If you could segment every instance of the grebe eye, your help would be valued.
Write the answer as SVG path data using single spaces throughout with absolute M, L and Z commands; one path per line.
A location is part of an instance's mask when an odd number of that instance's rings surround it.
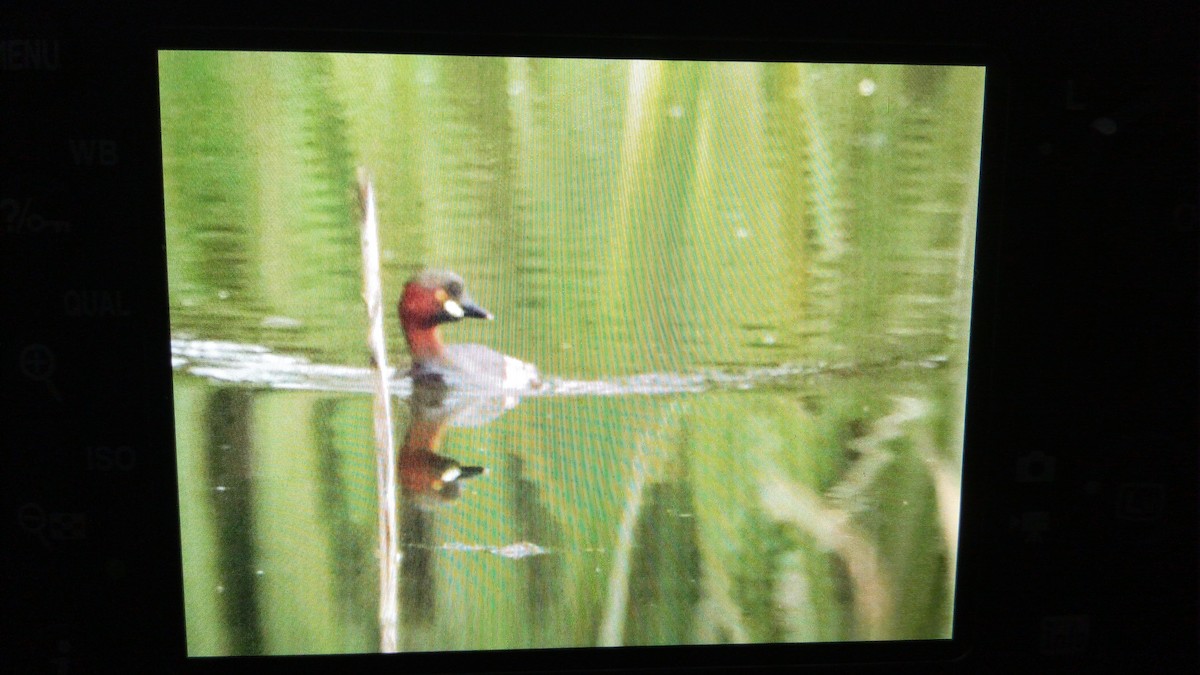
M 463 290 L 463 283 L 456 281 L 451 281 L 446 285 L 446 289 L 451 297 L 460 297 Z

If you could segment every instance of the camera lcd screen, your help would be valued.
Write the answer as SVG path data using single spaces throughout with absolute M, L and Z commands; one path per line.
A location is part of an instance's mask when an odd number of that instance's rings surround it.
M 983 66 L 172 50 L 159 52 L 164 197 L 187 652 L 189 656 L 340 654 L 583 647 L 940 640 L 953 638 L 966 391 L 985 78 Z

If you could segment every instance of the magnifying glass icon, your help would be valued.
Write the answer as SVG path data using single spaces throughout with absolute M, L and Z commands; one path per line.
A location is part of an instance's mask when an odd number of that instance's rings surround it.
M 56 358 L 54 353 L 48 346 L 38 343 L 27 345 L 21 352 L 19 359 L 20 371 L 30 380 L 44 382 L 54 399 L 62 401 L 62 397 L 51 379 L 56 369 Z

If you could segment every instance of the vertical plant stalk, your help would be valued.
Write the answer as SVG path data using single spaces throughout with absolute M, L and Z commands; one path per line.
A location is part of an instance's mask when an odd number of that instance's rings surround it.
M 824 498 L 808 487 L 792 483 L 782 478 L 785 473 L 774 461 L 767 461 L 757 478 L 764 509 L 772 518 L 792 525 L 814 539 L 819 547 L 840 557 L 846 567 L 853 590 L 852 597 L 856 622 L 854 639 L 879 640 L 892 639 L 891 627 L 894 589 L 887 576 L 884 563 L 875 544 L 854 523 L 850 511 L 827 504 Z
M 636 462 L 634 471 L 617 535 L 617 544 L 613 562 L 609 577 L 604 611 L 597 645 L 603 647 L 621 646 L 628 607 L 630 574 L 632 569 L 632 552 L 636 528 L 640 518 L 647 478 L 640 462 Z
M 360 167 L 357 174 L 362 215 L 360 236 L 363 265 L 363 298 L 366 306 L 368 322 L 367 343 L 371 356 L 374 391 L 373 420 L 376 455 L 377 481 L 380 582 L 379 618 L 381 651 L 387 653 L 399 651 L 398 588 L 400 557 L 398 542 L 397 491 L 396 459 L 394 450 L 393 424 L 384 328 L 384 308 L 380 267 L 378 228 L 373 188 L 368 171 Z
M 598 647 L 622 646 L 626 620 L 628 616 L 629 590 L 633 561 L 633 551 L 638 525 L 641 519 L 646 486 L 662 481 L 666 463 L 670 458 L 670 452 L 664 447 L 662 439 L 657 435 L 664 429 L 671 428 L 671 421 L 675 418 L 674 407 L 659 416 L 658 423 L 647 428 L 638 435 L 632 460 L 633 468 L 620 524 L 617 530 L 615 552 L 609 575 L 607 592 L 598 637 Z

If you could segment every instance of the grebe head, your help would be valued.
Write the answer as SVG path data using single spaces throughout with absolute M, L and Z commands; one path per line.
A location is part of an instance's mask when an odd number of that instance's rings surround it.
M 406 283 L 398 307 L 401 322 L 414 362 L 419 363 L 445 358 L 445 349 L 437 332 L 437 326 L 466 318 L 493 319 L 492 314 L 474 303 L 466 292 L 463 280 L 454 272 L 433 270 L 420 273 Z
M 471 300 L 465 289 L 465 284 L 460 276 L 450 271 L 431 270 L 423 272 L 410 279 L 406 284 L 400 301 L 399 310 L 402 322 L 415 325 L 434 325 L 457 321 L 463 318 L 478 318 L 490 320 L 494 317 L 487 311 L 477 305 Z
M 487 473 L 484 467 L 463 465 L 456 460 L 428 452 L 412 453 L 402 450 L 399 459 L 400 482 L 405 496 L 419 506 L 426 509 L 456 500 L 460 497 L 462 489 L 462 481 Z

